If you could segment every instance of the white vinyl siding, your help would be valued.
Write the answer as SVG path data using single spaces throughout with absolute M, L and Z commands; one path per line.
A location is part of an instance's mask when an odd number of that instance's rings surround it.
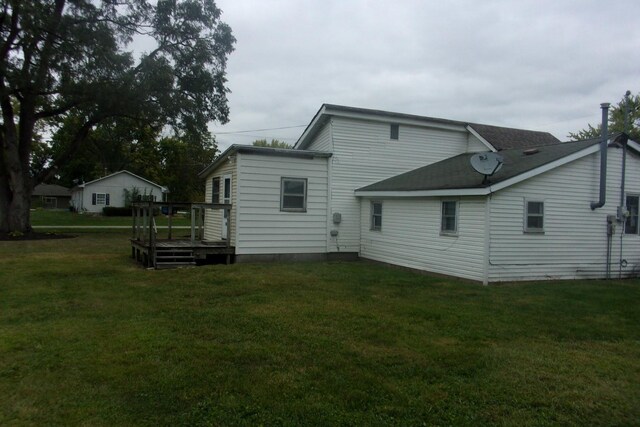
M 236 163 L 237 161 L 237 155 L 232 161 L 228 160 L 214 170 L 206 177 L 205 202 L 212 203 L 213 197 L 213 182 L 214 178 L 220 178 L 216 181 L 220 187 L 216 193 L 219 197 L 218 203 L 224 203 L 224 181 L 223 176 L 231 175 L 231 202 L 232 206 L 231 213 L 231 226 L 230 233 L 232 246 L 236 246 L 237 214 L 237 194 L 238 184 Z M 214 241 L 220 241 L 222 238 L 222 225 L 224 210 L 205 210 L 205 229 L 204 234 L 205 240 Z
M 490 203 L 490 252 L 489 281 L 592 278 L 604 277 L 606 268 L 607 237 L 606 232 L 607 215 L 615 215 L 620 196 L 620 178 L 622 150 L 611 147 L 608 152 L 607 191 L 607 201 L 603 208 L 591 210 L 590 203 L 599 199 L 599 153 L 593 154 L 493 194 Z M 544 201 L 544 233 L 522 233 L 525 199 Z M 623 234 L 623 258 L 628 261 L 627 267 L 622 269 L 624 275 L 640 268 L 640 236 Z M 640 194 L 640 159 L 634 154 L 628 153 L 627 161 L 626 192 Z M 617 277 L 619 268 L 621 224 L 617 223 L 612 246 L 612 277 Z
M 400 124 L 400 140 L 389 143 L 390 125 L 388 121 L 372 121 L 339 117 L 333 117 L 330 122 L 332 127 L 333 145 L 331 188 L 331 213 L 342 213 L 342 222 L 336 227 L 339 232 L 340 252 L 358 252 L 360 248 L 361 211 L 359 201 L 354 195 L 354 190 L 410 170 L 463 153 L 467 147 L 467 131 L 463 127 L 447 129 L 438 129 L 404 124 Z M 337 251 L 335 238 L 329 242 L 329 251 Z M 368 206 L 365 210 L 368 218 L 363 226 L 369 229 Z
M 467 147 L 466 152 L 472 152 L 470 153 L 479 152 L 485 152 L 490 151 L 490 148 L 481 141 L 474 135 L 470 133 L 468 135 L 468 143 Z
M 236 254 L 276 254 L 325 253 L 328 235 L 327 228 L 327 158 L 316 158 L 312 159 L 263 155 L 248 153 L 240 153 L 238 162 L 239 174 L 241 180 L 238 204 L 238 243 L 236 247 Z M 293 177 L 307 179 L 307 191 L 306 212 L 284 212 L 280 210 L 281 198 L 281 183 L 283 177 Z
M 305 150 L 330 152 L 332 151 L 331 130 L 330 126 L 327 122 L 321 129 L 313 140 Z
M 363 198 L 362 237 L 362 246 L 360 255 L 365 258 L 417 269 L 482 281 L 484 269 L 484 229 L 485 197 L 481 198 L 463 198 L 457 203 L 459 208 L 459 235 L 455 237 L 441 235 L 441 200 L 436 198 L 396 199 L 384 199 L 384 225 L 381 231 L 370 231 L 368 218 L 370 200 Z
M 87 183 L 84 188 L 80 188 L 74 191 L 73 197 L 74 205 L 77 209 L 92 212 L 101 213 L 103 208 L 106 206 L 106 194 L 109 194 L 109 207 L 123 207 L 125 203 L 124 190 L 130 190 L 134 187 L 138 189 L 140 195 L 148 195 L 155 196 L 158 201 L 162 201 L 162 188 L 159 186 L 155 186 L 126 172 L 122 172 L 91 183 Z M 96 196 L 96 202 L 98 202 L 98 195 L 102 194 L 105 198 L 99 198 L 104 203 L 92 205 L 92 197 L 95 192 Z

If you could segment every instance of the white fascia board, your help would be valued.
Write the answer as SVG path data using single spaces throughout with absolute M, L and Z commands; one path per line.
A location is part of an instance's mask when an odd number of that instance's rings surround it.
M 497 152 L 497 149 L 494 147 L 476 131 L 469 125 L 467 125 L 466 129 L 473 135 L 477 138 L 489 149 L 493 152 Z
M 630 140 L 628 140 L 627 145 L 628 147 L 633 149 L 637 152 L 640 153 L 640 144 L 637 143 L 637 142 Z
M 387 117 L 376 114 L 375 115 L 371 114 L 352 112 L 336 111 L 329 110 L 325 113 L 333 116 L 357 119 L 370 121 L 390 123 L 394 123 L 419 127 L 442 129 L 461 132 L 465 132 L 465 125 L 461 123 L 460 125 L 440 123 L 436 121 L 408 119 L 407 118 L 391 117 Z
M 442 189 L 432 190 L 410 191 L 355 191 L 355 197 L 374 197 L 395 198 L 418 197 L 458 196 L 472 196 L 485 195 L 489 193 L 488 188 L 476 188 L 472 189 Z
M 360 191 L 356 190 L 354 193 L 356 197 L 386 197 L 390 198 L 399 197 L 426 197 L 449 196 L 473 196 L 488 195 L 538 175 L 597 152 L 600 150 L 600 145 L 597 144 L 529 171 L 488 187 L 480 188 L 445 189 L 412 191 Z

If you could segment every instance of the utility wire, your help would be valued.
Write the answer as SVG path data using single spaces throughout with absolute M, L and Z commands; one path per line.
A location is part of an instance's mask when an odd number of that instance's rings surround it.
M 247 130 L 237 131 L 217 132 L 213 132 L 214 135 L 235 134 L 242 133 L 254 132 L 267 131 L 274 130 L 291 129 L 295 128 L 306 127 L 307 125 L 306 124 L 302 125 L 301 125 L 282 127 L 271 128 L 257 129 Z

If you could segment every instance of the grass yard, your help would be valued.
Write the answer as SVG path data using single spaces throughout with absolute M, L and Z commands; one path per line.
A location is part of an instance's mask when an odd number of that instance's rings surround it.
M 0 243 L 0 425 L 46 424 L 121 425 L 471 425 L 494 424 L 519 425 L 637 425 L 640 418 L 640 281 L 595 281 L 483 286 L 448 279 L 431 277 L 365 263 L 315 263 L 214 266 L 164 271 L 142 270 L 129 259 L 128 233 L 82 234 L 76 239 Z
M 84 226 L 132 226 L 132 217 L 110 217 L 87 213 L 80 214 L 71 212 L 67 210 L 36 209 L 31 211 L 31 224 L 36 227 L 43 226 Z M 171 223 L 176 226 L 190 226 L 190 219 L 182 215 L 175 215 Z M 164 226 L 168 223 L 166 216 L 161 215 L 156 216 L 157 225 Z

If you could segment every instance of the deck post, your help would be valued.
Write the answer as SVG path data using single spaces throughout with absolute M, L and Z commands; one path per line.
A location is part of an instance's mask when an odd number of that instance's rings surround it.
M 191 211 L 191 245 L 194 245 L 195 241 L 195 220 L 196 222 L 195 213 L 195 208 L 192 204 Z
M 135 207 L 133 206 L 131 206 L 132 214 L 132 239 L 135 239 L 136 235 L 136 222 Z
M 231 244 L 231 225 L 232 227 L 231 220 L 231 209 L 229 208 L 225 208 L 227 220 L 227 229 L 226 244 L 227 248 L 229 248 Z
M 171 240 L 172 238 L 172 214 L 173 208 L 171 204 L 169 204 L 168 221 L 168 240 Z
M 143 207 L 141 207 L 143 220 L 142 235 L 142 241 L 143 243 L 146 242 L 146 235 L 148 218 L 147 217 L 148 214 L 146 209 Z
M 198 240 L 203 240 L 203 235 L 204 215 L 204 209 L 203 207 L 199 207 L 199 212 L 198 217 L 199 221 Z

